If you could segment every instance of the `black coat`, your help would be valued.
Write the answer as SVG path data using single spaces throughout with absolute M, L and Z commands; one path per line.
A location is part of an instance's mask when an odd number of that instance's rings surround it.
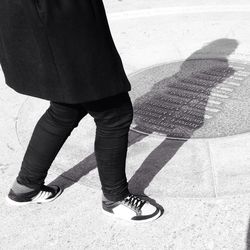
M 5 78 L 6 84 L 18 92 L 24 94 L 54 101 L 69 103 L 75 103 L 96 100 L 117 94 L 123 92 L 129 91 L 131 87 L 124 70 L 121 59 L 117 51 L 112 38 L 108 24 L 102 0 L 1 0 L 0 9 L 0 60 Z

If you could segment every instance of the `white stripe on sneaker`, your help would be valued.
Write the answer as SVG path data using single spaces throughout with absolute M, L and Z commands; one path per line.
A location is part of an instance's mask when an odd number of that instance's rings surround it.
M 32 198 L 32 201 L 34 201 L 38 199 L 41 195 L 41 191 L 42 192 L 41 190 L 36 196 Z
M 51 194 L 50 192 L 44 191 L 40 191 L 38 195 L 31 200 L 34 202 L 38 202 L 46 200 Z

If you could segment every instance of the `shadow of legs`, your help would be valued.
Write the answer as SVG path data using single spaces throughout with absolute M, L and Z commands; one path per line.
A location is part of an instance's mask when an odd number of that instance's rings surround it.
M 175 140 L 165 139 L 158 147 L 153 150 L 149 156 L 145 159 L 143 163 L 130 180 L 129 182 L 129 186 L 130 190 L 132 190 L 137 193 L 144 194 L 145 189 L 147 188 L 153 179 L 158 173 L 176 153 L 178 150 L 186 141 L 179 141 Z
M 63 173 L 50 183 L 49 185 L 58 185 L 62 187 L 64 189 L 68 188 L 75 183 L 79 181 L 82 177 L 87 175 L 90 171 L 94 170 L 97 166 L 95 155 L 96 154 L 91 154 L 82 161 L 67 171 Z M 130 146 L 141 140 L 147 136 L 148 135 L 142 135 L 137 133 L 133 131 L 130 131 L 129 134 L 128 142 L 128 146 Z

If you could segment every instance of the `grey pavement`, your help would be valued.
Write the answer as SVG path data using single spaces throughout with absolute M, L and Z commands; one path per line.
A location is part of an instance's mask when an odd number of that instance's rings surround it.
M 250 237 L 250 132 L 250 91 L 249 86 L 250 66 L 250 3 L 246 0 L 213 0 L 209 1 L 195 0 L 180 1 L 160 0 L 105 0 L 105 4 L 113 36 L 132 86 L 131 96 L 135 109 L 135 119 L 130 131 L 127 164 L 127 175 L 131 191 L 145 194 L 158 202 L 164 209 L 164 214 L 156 221 L 144 224 L 136 225 L 124 221 L 107 218 L 101 211 L 101 193 L 98 175 L 93 153 L 95 129 L 94 122 L 90 116 L 86 116 L 72 133 L 52 164 L 46 183 L 57 183 L 65 188 L 64 193 L 54 202 L 44 205 L 32 205 L 15 208 L 7 206 L 4 199 L 19 170 L 25 150 L 36 122 L 49 105 L 48 101 L 19 94 L 4 84 L 3 72 L 0 72 L 0 123 L 1 129 L 0 152 L 0 249 L 138 249 L 197 250 L 240 250 L 247 249 L 247 242 Z M 158 111 L 149 106 L 149 100 L 154 102 L 170 89 L 177 89 L 173 97 L 173 102 L 181 92 L 180 101 L 188 99 L 186 86 L 180 85 L 176 79 L 190 79 L 194 76 L 198 78 L 197 67 L 206 73 L 208 83 L 215 72 L 213 65 L 217 63 L 231 74 L 221 77 L 218 84 L 206 90 L 202 103 L 206 104 L 203 110 L 200 105 L 192 108 L 183 102 L 174 108 L 173 115 L 179 115 L 179 108 L 192 112 L 192 120 L 179 127 L 177 123 L 165 124 L 174 128 L 165 133 L 155 119 L 151 125 L 145 109 L 150 109 L 151 114 Z M 194 91 L 200 90 L 201 81 L 197 81 Z M 193 124 L 201 122 L 200 116 L 203 124 L 194 129 Z

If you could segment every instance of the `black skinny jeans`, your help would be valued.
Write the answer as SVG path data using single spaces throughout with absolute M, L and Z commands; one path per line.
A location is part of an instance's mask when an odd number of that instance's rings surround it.
M 49 169 L 53 161 L 64 143 L 73 130 L 84 116 L 88 113 L 93 117 L 96 125 L 95 150 L 97 165 L 103 193 L 109 200 L 116 201 L 123 199 L 129 194 L 128 185 L 125 172 L 125 167 L 128 142 L 128 133 L 133 117 L 133 107 L 128 93 L 121 94 L 96 101 L 85 103 L 69 104 L 54 102 L 50 101 L 50 106 L 38 121 L 35 127 L 31 138 L 22 162 L 21 169 L 17 178 L 18 183 L 25 185 L 31 188 L 38 188 L 43 185 Z

